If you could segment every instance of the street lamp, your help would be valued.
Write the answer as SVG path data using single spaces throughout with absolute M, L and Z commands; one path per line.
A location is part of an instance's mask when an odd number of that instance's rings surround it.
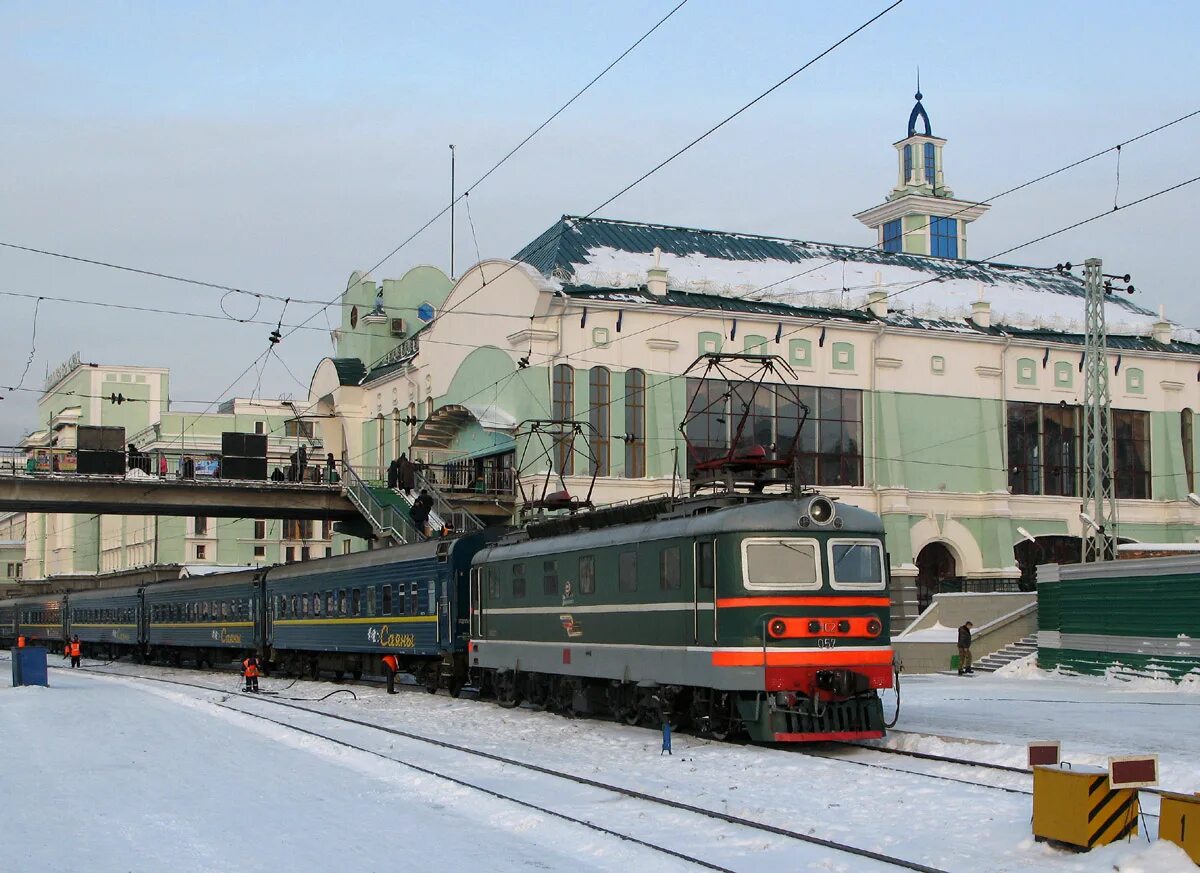
M 1200 496 L 1195 493 L 1188 493 L 1187 498 L 1188 502 L 1195 506 L 1200 507 Z
M 1019 526 L 1016 529 L 1018 534 L 1022 537 L 1022 539 L 1036 545 L 1038 540 L 1028 531 L 1024 528 Z
M 1091 516 L 1084 512 L 1080 512 L 1079 515 L 1080 520 L 1087 526 L 1091 528 L 1096 532 L 1102 534 L 1103 530 L 1095 521 Z

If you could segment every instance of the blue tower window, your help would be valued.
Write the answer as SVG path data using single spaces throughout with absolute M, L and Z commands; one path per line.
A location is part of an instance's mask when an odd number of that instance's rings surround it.
M 905 185 L 912 180 L 913 161 L 912 148 L 911 144 L 904 145 L 904 179 Z
M 887 222 L 883 226 L 883 249 L 887 252 L 900 252 L 903 250 L 902 229 L 902 221 L 899 219 Z
M 958 238 L 957 219 L 933 216 L 930 225 L 931 254 L 936 257 L 953 258 L 958 258 Z
M 418 307 L 417 312 L 418 318 L 422 321 L 427 323 L 433 320 L 434 316 L 434 307 L 429 303 L 423 303 Z
M 933 143 L 924 143 L 924 158 L 925 178 L 927 183 L 931 186 L 936 186 L 935 147 Z

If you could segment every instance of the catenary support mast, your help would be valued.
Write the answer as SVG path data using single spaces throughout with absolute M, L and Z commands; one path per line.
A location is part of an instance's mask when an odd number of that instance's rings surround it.
M 1112 560 L 1115 556 L 1118 524 L 1114 477 L 1112 415 L 1107 366 L 1107 341 L 1105 317 L 1105 291 L 1101 259 L 1093 258 L 1085 262 L 1084 278 L 1086 290 L 1085 378 L 1083 408 L 1082 474 L 1084 503 L 1081 516 L 1084 523 L 1082 542 L 1082 562 Z

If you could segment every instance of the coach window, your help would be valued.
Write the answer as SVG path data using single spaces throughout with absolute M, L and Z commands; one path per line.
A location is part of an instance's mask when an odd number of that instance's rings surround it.
M 338 591 L 338 615 L 344 617 L 348 615 L 347 591 L 344 589 Z
M 832 588 L 842 590 L 881 590 L 884 586 L 883 552 L 878 541 L 872 540 L 835 539 L 829 541 L 828 548 Z
M 387 616 L 392 614 L 392 590 L 391 585 L 383 585 L 381 591 L 381 615 Z
M 354 616 L 359 616 L 361 611 L 361 593 L 360 589 L 356 588 L 352 590 L 351 605 L 351 614 Z
M 746 538 L 742 543 L 743 582 L 747 590 L 782 589 L 818 590 L 822 586 L 818 556 L 818 546 L 815 540 L 789 537 L 763 537 L 759 538 Z
M 309 595 L 306 593 L 299 595 L 300 605 L 300 609 L 298 614 L 305 616 L 309 615 Z M 295 613 L 295 608 L 293 610 Z
M 312 615 L 318 618 L 321 614 L 321 610 L 322 598 L 320 592 L 315 592 L 312 596 Z
M 365 607 L 365 614 L 368 616 L 375 616 L 376 596 L 376 591 L 375 586 L 368 586 L 366 590 Z
M 435 578 L 428 581 L 427 594 L 427 600 L 428 598 L 427 611 L 428 614 L 436 614 L 437 610 L 437 582 Z
M 543 582 L 544 594 L 549 595 L 558 595 L 558 574 L 556 561 L 544 561 Z
M 637 591 L 637 554 L 634 550 L 620 553 L 619 560 L 619 570 L 618 587 L 620 591 L 627 592 Z
M 337 605 L 335 595 L 333 591 L 325 591 L 325 597 L 326 601 L 325 608 L 325 613 L 327 617 L 335 616 L 337 613 L 336 607 Z
M 409 614 L 415 615 L 419 613 L 418 598 L 418 586 L 417 582 L 411 582 L 409 588 L 409 598 L 407 603 Z
M 512 578 L 512 593 L 514 598 L 524 598 L 526 593 L 525 574 L 525 567 L 523 563 L 514 563 L 511 568 Z
M 660 554 L 660 590 L 680 589 L 681 585 L 680 560 L 680 551 L 678 547 L 670 547 L 663 550 Z
M 595 591 L 595 556 L 580 556 L 578 566 L 579 588 L 579 594 L 593 594 Z

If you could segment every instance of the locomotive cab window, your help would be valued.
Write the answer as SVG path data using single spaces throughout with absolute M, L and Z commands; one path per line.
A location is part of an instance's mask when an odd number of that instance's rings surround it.
M 828 542 L 828 556 L 832 588 L 843 590 L 879 590 L 884 588 L 885 576 L 883 564 L 883 551 L 878 541 L 867 539 L 835 539 Z
M 663 550 L 660 554 L 660 589 L 665 590 L 679 589 L 681 586 L 680 551 L 679 547 L 670 547 Z
M 791 537 L 758 537 L 742 540 L 743 583 L 747 590 L 777 590 L 781 589 L 818 590 L 822 585 L 818 547 L 816 540 Z

